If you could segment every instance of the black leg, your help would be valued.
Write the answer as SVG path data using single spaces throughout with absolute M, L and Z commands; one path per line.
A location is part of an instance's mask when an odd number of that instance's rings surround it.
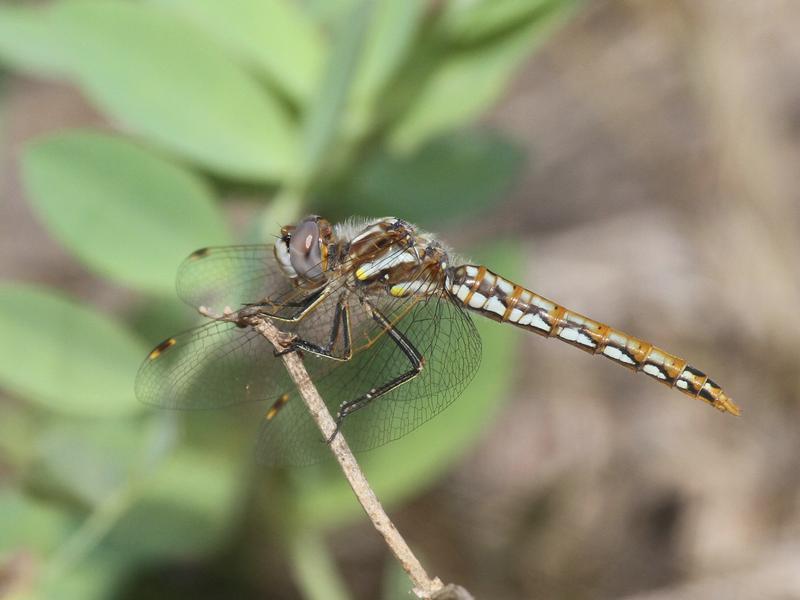
M 327 288 L 324 287 L 314 291 L 303 298 L 299 300 L 277 304 L 266 301 L 245 304 L 243 311 L 252 314 L 258 314 L 279 320 L 291 322 L 300 320 L 313 307 L 323 298 Z M 282 316 L 274 312 L 276 308 L 296 308 L 299 310 L 288 316 Z
M 303 350 L 311 352 L 318 355 L 337 360 L 345 361 L 350 359 L 352 354 L 349 317 L 349 309 L 346 298 L 343 294 L 337 303 L 333 324 L 328 342 L 325 347 L 299 338 L 292 340 L 291 345 L 284 350 L 274 352 L 278 356 L 299 350 Z M 340 324 L 342 329 L 343 355 L 339 356 L 333 354 L 333 348 L 339 335 Z
M 407 337 L 390 323 L 386 317 L 373 307 L 369 306 L 373 319 L 383 327 L 387 335 L 395 342 L 411 364 L 411 368 L 405 372 L 383 384 L 373 388 L 364 394 L 353 400 L 347 401 L 341 404 L 336 415 L 336 428 L 327 441 L 329 443 L 333 440 L 339 431 L 345 417 L 366 406 L 377 398 L 386 394 L 415 377 L 423 370 L 424 358 Z

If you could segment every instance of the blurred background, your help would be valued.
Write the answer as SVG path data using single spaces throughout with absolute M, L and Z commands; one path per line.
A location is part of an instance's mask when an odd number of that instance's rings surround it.
M 182 257 L 198 247 L 236 242 L 270 242 L 281 226 L 312 210 L 334 221 L 350 215 L 398 215 L 435 231 L 459 251 L 557 301 L 685 356 L 723 385 L 745 411 L 738 420 L 576 349 L 491 322 L 479 324 L 485 345 L 481 371 L 462 398 L 440 416 L 400 441 L 363 455 L 365 470 L 396 523 L 431 573 L 463 585 L 480 599 L 800 599 L 800 372 L 798 368 L 800 113 L 800 4 L 787 0 L 374 0 L 98 0 L 4 3 L 0 12 L 0 597 L 76 599 L 218 598 L 407 599 L 410 587 L 334 468 L 269 471 L 252 463 L 259 407 L 187 415 L 155 411 L 136 402 L 132 383 L 139 364 L 154 343 L 198 321 L 174 296 L 174 273 Z

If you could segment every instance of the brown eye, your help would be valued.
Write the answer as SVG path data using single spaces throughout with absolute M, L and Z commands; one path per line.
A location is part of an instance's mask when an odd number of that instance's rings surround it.
M 323 275 L 321 250 L 319 242 L 320 233 L 316 218 L 312 217 L 304 220 L 299 223 L 292 234 L 289 244 L 289 252 L 291 264 L 298 276 L 311 280 L 318 279 Z

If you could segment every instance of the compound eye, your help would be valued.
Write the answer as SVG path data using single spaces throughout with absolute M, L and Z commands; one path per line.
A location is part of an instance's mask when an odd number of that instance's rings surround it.
M 300 222 L 293 232 L 289 244 L 289 253 L 291 265 L 297 274 L 301 277 L 312 280 L 320 279 L 323 275 L 322 254 L 320 243 L 320 232 L 316 217 L 311 217 Z

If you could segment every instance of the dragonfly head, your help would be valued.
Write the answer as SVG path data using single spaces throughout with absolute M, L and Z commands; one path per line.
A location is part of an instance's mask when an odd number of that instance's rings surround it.
M 312 215 L 305 218 L 295 225 L 282 227 L 281 236 L 276 240 L 274 250 L 275 256 L 280 266 L 286 275 L 302 284 L 318 285 L 324 282 L 328 268 L 330 246 L 333 244 L 333 229 L 328 221 L 316 215 Z

